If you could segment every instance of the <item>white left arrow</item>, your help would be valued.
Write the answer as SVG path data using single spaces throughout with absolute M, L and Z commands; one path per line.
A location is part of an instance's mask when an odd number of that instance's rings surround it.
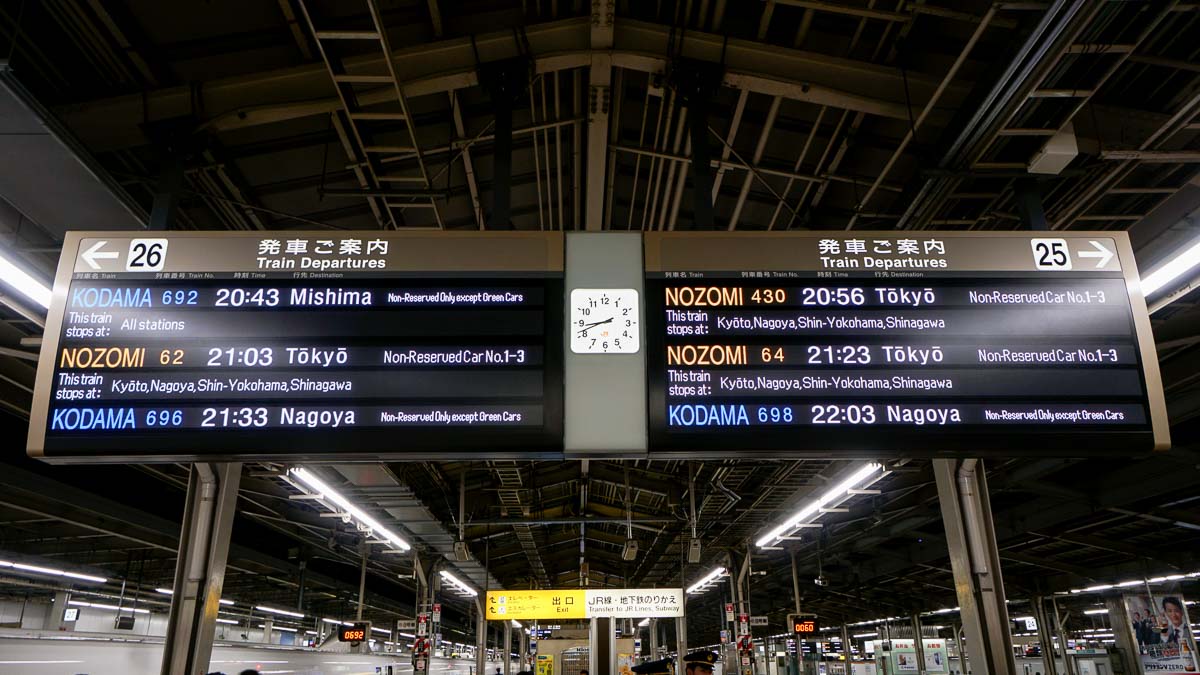
M 1089 242 L 1095 250 L 1084 250 L 1077 253 L 1078 257 L 1083 258 L 1097 258 L 1096 268 L 1104 268 L 1114 256 L 1114 252 L 1098 241 L 1094 240 L 1089 240 Z
M 119 257 L 119 252 L 115 251 L 101 251 L 102 247 L 107 244 L 107 240 L 100 240 L 81 254 L 81 258 L 93 269 L 98 270 L 102 267 L 95 261 L 98 259 L 115 259 Z

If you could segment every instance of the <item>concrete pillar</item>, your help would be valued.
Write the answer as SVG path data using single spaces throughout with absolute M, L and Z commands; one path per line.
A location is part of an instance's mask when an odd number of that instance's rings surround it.
M 1011 632 L 983 462 L 969 459 L 963 460 L 934 459 L 933 464 L 962 620 L 972 650 L 972 675 L 1015 675 L 1016 670 L 1012 647 Z
M 269 618 L 264 619 L 263 638 L 264 643 L 269 644 L 273 642 L 273 620 Z
M 614 631 L 612 618 L 592 618 L 590 629 L 590 662 L 589 673 L 606 674 L 615 672 L 616 661 Z
M 511 671 L 512 633 L 513 628 L 511 621 L 504 624 L 502 652 L 501 658 L 503 666 L 502 675 L 515 675 Z
M 968 671 L 966 664 L 966 655 L 964 651 L 961 626 L 956 624 L 952 626 L 954 633 L 954 637 L 958 654 L 959 664 L 959 675 L 965 675 Z
M 913 614 L 911 618 L 914 636 L 914 642 L 915 656 L 919 675 L 925 675 L 926 671 L 924 656 L 924 650 L 922 628 L 919 614 Z
M 44 623 L 44 629 L 49 631 L 62 630 L 72 630 L 75 624 L 64 625 L 63 619 L 63 615 L 68 606 L 68 602 L 70 598 L 70 593 L 66 591 L 58 591 L 55 595 L 53 603 L 49 605 Z
M 1054 646 L 1052 624 L 1045 610 L 1044 598 L 1036 595 L 1032 600 L 1032 614 L 1037 625 L 1037 633 L 1043 657 L 1045 675 L 1057 675 L 1057 666 Z

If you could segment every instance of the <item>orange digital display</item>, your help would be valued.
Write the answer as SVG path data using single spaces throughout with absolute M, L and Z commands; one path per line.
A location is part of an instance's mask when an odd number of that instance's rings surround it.
M 369 624 L 354 624 L 356 625 L 342 627 L 339 632 L 339 641 L 344 642 L 362 642 L 368 640 Z
M 799 619 L 794 621 L 793 622 L 793 632 L 797 634 L 812 634 L 818 632 L 818 625 L 816 621 L 812 619 Z

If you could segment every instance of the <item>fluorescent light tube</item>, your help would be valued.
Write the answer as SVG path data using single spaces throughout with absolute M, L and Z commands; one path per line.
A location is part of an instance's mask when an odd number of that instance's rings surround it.
M 151 612 L 145 609 L 128 607 L 119 607 L 115 605 L 100 603 L 95 603 L 72 600 L 67 603 L 69 605 L 117 611 L 125 611 L 142 614 L 148 614 Z
M 703 589 L 706 585 L 720 577 L 726 572 L 726 568 L 720 567 L 713 570 L 701 580 L 687 589 L 686 593 L 691 594 L 695 593 Z
M 54 568 L 50 568 L 8 561 L 0 560 L 0 568 L 7 568 L 20 571 L 53 576 L 65 577 L 98 583 L 106 583 L 108 579 L 100 577 L 72 572 Z
M 1197 242 L 1176 255 L 1150 273 L 1141 278 L 1142 293 L 1148 296 L 1160 290 L 1173 281 L 1191 270 L 1200 263 L 1200 242 Z
M 305 618 L 304 614 L 291 611 L 268 607 L 269 606 L 256 606 L 255 609 L 259 611 L 293 617 L 300 618 Z
M 237 625 L 240 621 L 229 619 L 221 618 L 217 618 L 215 622 L 226 624 Z
M 298 629 L 281 626 L 272 626 L 272 630 L 276 630 L 285 632 L 289 632 L 293 633 L 297 632 Z M 265 629 L 265 624 L 259 624 L 258 627 L 260 628 Z
M 36 278 L 26 272 L 2 254 L 0 254 L 0 280 L 44 308 L 49 308 L 52 296 L 52 290 Z
M 478 595 L 478 592 L 463 582 L 458 579 L 452 574 L 444 570 L 440 571 L 441 576 L 459 589 L 473 597 Z
M 371 529 L 374 535 L 390 542 L 405 551 L 410 550 L 409 543 L 389 530 L 372 517 L 360 509 L 339 493 L 327 485 L 308 470 L 303 468 L 292 468 L 291 473 L 322 496 L 340 507 L 364 525 Z
M 810 502 L 781 525 L 770 532 L 755 543 L 759 547 L 767 546 L 810 518 L 820 514 L 820 509 L 829 503 L 845 496 L 848 491 L 855 488 L 864 483 L 876 472 L 882 470 L 882 465 L 875 463 L 868 463 L 842 482 L 822 495 L 819 499 Z

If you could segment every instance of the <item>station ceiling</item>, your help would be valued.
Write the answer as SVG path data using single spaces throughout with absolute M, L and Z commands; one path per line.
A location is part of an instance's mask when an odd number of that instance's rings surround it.
M 710 110 L 709 150 L 716 164 L 712 203 L 716 227 L 734 230 L 1024 229 L 1025 194 L 1040 193 L 1048 228 L 1129 230 L 1143 270 L 1197 234 L 1200 109 L 1200 5 L 1186 2 L 932 2 L 897 0 L 599 0 L 256 0 L 167 3 L 146 0 L 0 0 L 0 56 L 8 56 L 3 81 L 38 103 L 52 130 L 114 194 L 111 228 L 141 228 L 174 160 L 184 171 L 173 228 L 207 230 L 433 228 L 469 230 L 493 227 L 495 106 L 477 74 L 477 65 L 525 54 L 532 72 L 513 112 L 511 229 L 671 230 L 694 227 L 687 111 L 670 84 L 676 56 L 725 64 Z M 622 586 L 687 585 L 717 565 L 739 564 L 749 541 L 848 466 L 844 461 L 740 461 L 719 462 L 433 462 L 324 468 L 347 495 L 392 515 L 429 559 L 443 560 L 480 588 L 578 585 Z M 1200 310 L 1191 294 L 1153 315 L 1176 448 L 1163 456 L 1116 461 L 1046 459 L 987 462 L 1009 597 L 1026 597 L 1133 575 L 1172 574 L 1200 560 L 1200 465 L 1195 426 L 1200 407 Z M 0 306 L 0 406 L 7 451 L 0 488 L 0 550 L 84 566 L 147 589 L 170 585 L 187 469 L 178 465 L 50 469 L 20 456 L 34 367 L 20 341 L 40 336 L 37 316 Z M 827 516 L 821 534 L 751 558 L 753 610 L 780 626 L 792 602 L 791 554 L 796 556 L 804 607 L 834 621 L 868 619 L 956 605 L 930 465 L 896 462 L 880 493 Z M 274 465 L 247 465 L 226 590 L 241 602 L 295 606 L 302 560 L 307 612 L 345 615 L 357 592 L 359 533 L 297 501 Z M 61 171 L 35 167 L 0 202 L 3 242 L 49 279 L 64 230 L 78 226 L 48 186 L 68 180 Z M 370 561 L 369 610 L 379 621 L 412 614 L 413 560 L 376 554 Z M 1070 126 L 1079 152 L 1058 174 L 1032 175 L 1026 170 L 1049 137 Z M 715 641 L 721 592 L 715 590 L 690 604 L 692 643 Z M 694 479 L 702 562 L 684 565 L 690 480 Z M 47 590 L 8 578 L 0 591 L 16 597 Z M 473 561 L 452 561 L 460 525 Z M 630 525 L 640 551 L 633 562 L 621 558 Z M 6 173 L 23 171 L 22 156 L 6 144 Z M 468 603 L 451 598 L 451 614 L 467 625 Z

